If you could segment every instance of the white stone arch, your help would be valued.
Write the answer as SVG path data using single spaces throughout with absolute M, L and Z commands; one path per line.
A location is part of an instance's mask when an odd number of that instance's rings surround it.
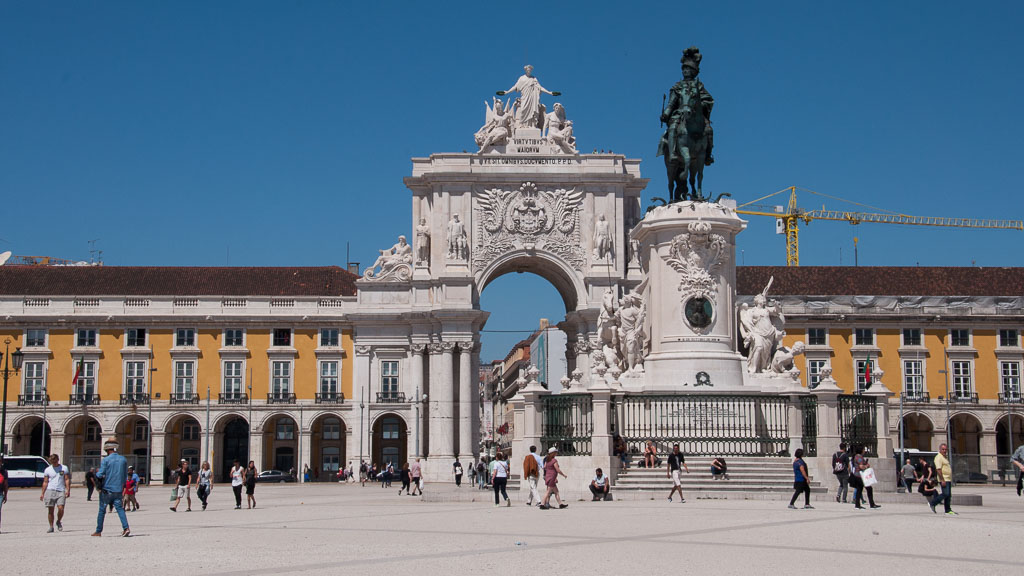
M 251 428 L 252 424 L 249 419 L 247 413 L 240 412 L 235 410 L 218 414 L 213 420 L 211 424 L 211 430 L 214 431 L 222 430 L 225 424 L 235 418 L 242 418 Z
M 339 419 L 344 427 L 346 433 L 350 433 L 352 430 L 346 417 L 342 411 L 334 411 L 324 408 L 312 413 L 306 424 L 300 427 L 301 431 L 304 433 L 312 433 L 313 429 L 313 424 L 318 420 L 325 417 L 335 417 Z
M 277 411 L 269 412 L 259 420 L 259 427 L 254 429 L 254 431 L 265 432 L 267 423 L 282 416 L 287 416 L 292 419 L 298 430 L 299 419 L 295 413 L 287 410 L 279 410 Z M 253 426 L 251 422 L 249 426 Z
M 189 417 L 197 421 L 200 425 L 200 429 L 204 431 L 204 418 L 190 410 L 185 410 L 166 414 L 160 423 L 160 427 L 156 428 L 153 422 L 150 423 L 152 433 L 166 433 L 168 429 L 168 424 L 172 423 L 180 418 Z
M 408 415 L 402 411 L 384 409 L 374 415 L 371 415 L 368 428 L 372 437 L 372 431 L 378 420 L 387 416 L 397 416 L 402 420 L 406 427 L 407 433 L 411 433 L 413 429 L 413 424 L 411 424 Z
M 125 421 L 134 418 L 140 418 L 149 424 L 151 431 L 153 427 L 151 422 L 147 415 L 136 412 L 124 412 L 116 415 L 111 425 L 110 430 L 116 432 Z
M 21 423 L 27 420 L 34 420 L 43 421 L 42 415 L 38 413 L 23 413 L 19 414 L 13 414 L 8 424 L 9 431 L 15 431 Z M 49 416 L 46 420 L 50 427 L 51 433 L 59 433 L 63 431 L 63 428 L 57 429 L 52 422 Z M 8 435 L 12 434 L 8 431 Z
M 508 252 L 496 258 L 476 274 L 476 301 L 479 302 L 479 296 L 490 282 L 506 274 L 514 272 L 528 272 L 544 278 L 559 292 L 564 302 L 567 313 L 586 308 L 589 300 L 587 286 L 582 274 L 558 256 L 542 250 L 517 249 Z
M 981 432 L 985 432 L 989 431 L 985 425 L 987 418 L 984 417 L 977 412 L 972 410 L 959 410 L 950 412 L 948 420 L 943 423 L 943 431 L 948 422 L 952 422 L 956 417 L 964 415 L 969 416 L 975 420 L 978 424 Z
M 55 433 L 63 434 L 67 433 L 68 425 L 78 419 L 91 419 L 96 421 L 101 427 L 101 434 L 107 434 L 110 429 L 105 424 L 100 415 L 82 412 L 66 414 L 59 422 L 59 426 L 54 429 L 51 425 L 51 430 Z

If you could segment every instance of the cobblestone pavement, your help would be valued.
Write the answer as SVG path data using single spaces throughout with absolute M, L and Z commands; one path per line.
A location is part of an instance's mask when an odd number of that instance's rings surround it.
M 1024 539 L 1024 502 L 1009 488 L 960 488 L 985 495 L 984 507 L 962 507 L 957 518 L 931 513 L 925 504 L 888 504 L 877 510 L 854 511 L 851 506 L 819 502 L 814 510 L 788 510 L 785 502 L 688 499 L 686 504 L 665 501 L 571 502 L 569 509 L 542 511 L 520 504 L 507 508 L 481 502 L 429 503 L 375 486 L 323 484 L 258 486 L 256 510 L 234 510 L 230 487 L 217 485 L 205 512 L 194 499 L 192 512 L 168 511 L 169 487 L 144 488 L 139 497 L 143 510 L 128 515 L 133 536 L 121 539 L 117 518 L 108 514 L 103 538 L 92 538 L 98 503 L 85 501 L 85 490 L 76 489 L 68 503 L 63 532 L 46 534 L 46 516 L 37 489 L 11 489 L 9 502 L 3 507 L 0 564 L 3 575 L 50 573 L 101 574 L 199 573 L 204 575 L 320 573 L 331 574 L 377 573 L 416 570 L 415 574 L 522 574 L 540 571 L 573 574 L 626 574 L 670 570 L 677 573 L 754 574 L 828 574 L 859 573 L 970 574 L 1014 573 L 1024 566 L 1018 547 Z M 432 485 L 427 489 L 456 490 L 451 486 Z

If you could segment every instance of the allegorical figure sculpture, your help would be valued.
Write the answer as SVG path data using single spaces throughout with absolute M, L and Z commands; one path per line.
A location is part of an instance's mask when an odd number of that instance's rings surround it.
M 795 357 L 804 353 L 805 349 L 805 344 L 801 341 L 797 341 L 791 347 L 779 346 L 772 358 L 770 367 L 773 374 L 791 374 L 795 369 L 798 375 L 799 371 L 795 366 Z
M 513 115 L 511 109 L 498 98 L 494 98 L 493 108 L 485 102 L 486 113 L 485 118 L 485 123 L 475 135 L 476 144 L 480 147 L 480 152 L 485 152 L 489 147 L 505 144 L 511 135 Z
M 713 134 L 710 117 L 714 102 L 711 96 L 697 77 L 702 56 L 695 46 L 685 50 L 681 59 L 683 78 L 671 88 L 667 104 L 661 113 L 661 122 L 667 127 L 659 143 L 657 155 L 664 156 L 667 173 L 670 201 L 674 202 L 687 199 L 698 201 L 706 200 L 702 193 L 703 166 L 712 164 Z M 687 182 L 689 182 L 689 195 L 687 191 Z
M 785 321 L 775 301 L 767 301 L 765 294 L 768 287 L 764 291 L 754 297 L 754 307 L 750 308 L 745 303 L 740 312 L 740 333 L 744 343 L 748 349 L 747 363 L 749 373 L 759 373 L 767 370 L 775 350 L 785 333 L 781 328 Z
M 429 263 L 430 247 L 430 229 L 426 222 L 426 218 L 421 218 L 419 224 L 416 228 L 416 265 L 422 264 L 425 265 Z
M 622 357 L 625 361 L 627 371 L 631 373 L 642 373 L 644 369 L 643 351 L 645 342 L 644 327 L 646 308 L 642 296 L 632 290 L 621 301 L 617 315 L 618 323 L 619 342 L 621 347 Z
M 610 224 L 602 213 L 595 224 L 593 255 L 595 260 L 602 261 L 611 258 L 613 249 L 612 239 L 610 229 Z
M 576 154 L 575 141 L 573 133 L 573 121 L 567 120 L 564 108 L 560 103 L 556 102 L 553 106 L 553 111 L 545 116 L 544 129 L 546 133 L 545 140 L 549 143 L 559 146 L 563 152 L 571 154 Z
M 373 280 L 381 280 L 391 278 L 406 280 L 411 276 L 411 264 L 413 259 L 412 248 L 408 243 L 405 236 L 399 236 L 398 242 L 387 250 L 380 250 L 380 255 L 371 267 L 364 272 L 365 278 Z
M 496 92 L 499 97 L 511 92 L 520 92 L 518 108 L 515 112 L 515 128 L 525 127 L 530 128 L 541 128 L 542 119 L 540 95 L 542 93 L 558 97 L 560 92 L 546 90 L 533 75 L 533 66 L 527 64 L 524 68 L 524 73 L 510 89 Z
M 448 258 L 454 260 L 466 260 L 468 255 L 467 237 L 464 223 L 460 221 L 459 216 L 456 212 L 449 221 L 447 230 L 448 236 Z

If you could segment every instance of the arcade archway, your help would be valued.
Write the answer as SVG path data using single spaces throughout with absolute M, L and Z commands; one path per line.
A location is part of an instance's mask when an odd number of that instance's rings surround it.
M 389 462 L 395 465 L 396 471 L 403 464 L 408 461 L 408 430 L 404 419 L 399 415 L 392 413 L 384 413 L 374 421 L 372 428 L 371 453 L 372 458 L 371 462 L 378 465 L 379 470 Z

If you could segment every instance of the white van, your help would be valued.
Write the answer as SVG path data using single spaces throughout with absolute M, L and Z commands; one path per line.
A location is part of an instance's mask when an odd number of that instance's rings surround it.
M 8 482 L 10 487 L 34 487 L 41 486 L 44 478 L 43 473 L 49 464 L 44 458 L 37 456 L 4 456 L 4 465 L 8 472 Z

